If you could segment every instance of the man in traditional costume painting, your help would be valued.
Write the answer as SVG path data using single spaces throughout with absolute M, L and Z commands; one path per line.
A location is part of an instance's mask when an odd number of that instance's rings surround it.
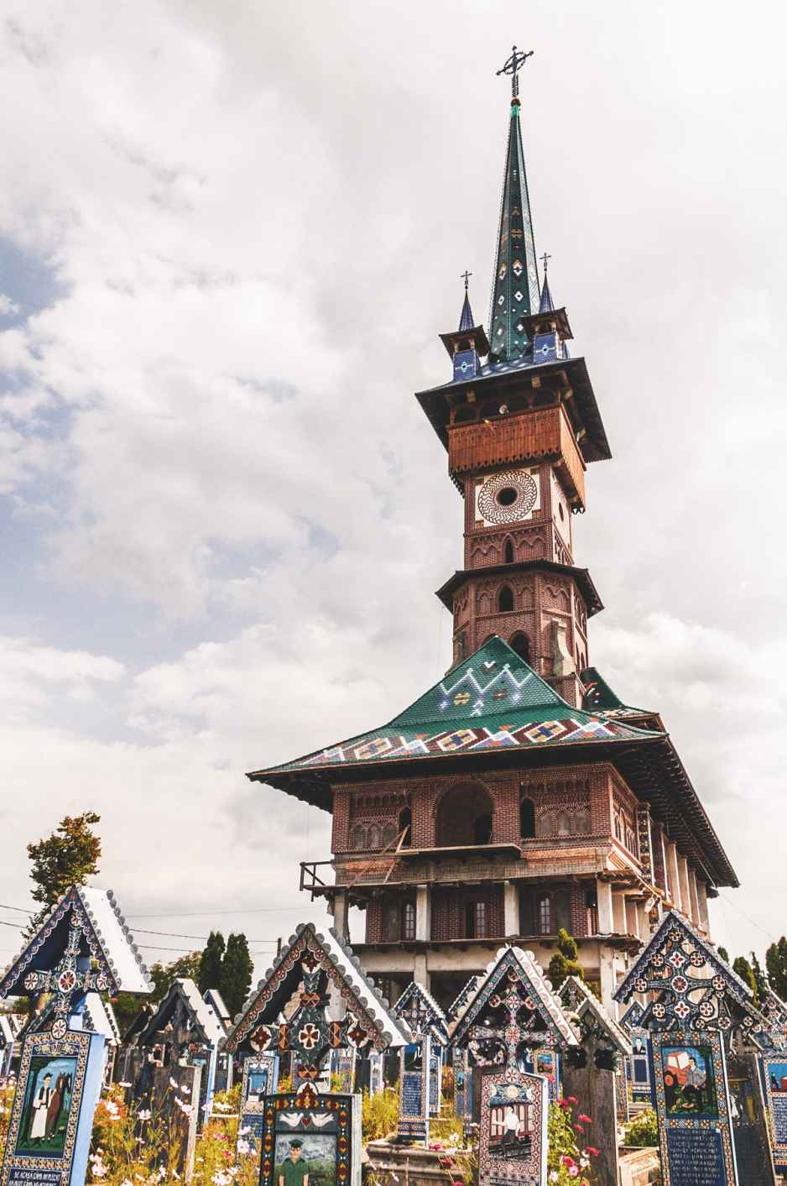
M 46 1135 L 47 1115 L 52 1096 L 51 1087 L 52 1076 L 47 1072 L 43 1077 L 42 1083 L 35 1094 L 32 1104 L 32 1116 L 29 1135 L 30 1141 L 42 1141 Z

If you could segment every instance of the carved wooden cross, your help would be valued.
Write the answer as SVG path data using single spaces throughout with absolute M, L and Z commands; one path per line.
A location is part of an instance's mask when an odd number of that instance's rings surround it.
M 24 987 L 30 993 L 52 993 L 54 998 L 45 1009 L 43 1017 L 55 1016 L 50 1031 L 55 1038 L 62 1038 L 68 1030 L 68 1018 L 77 1013 L 87 993 L 92 991 L 103 992 L 110 988 L 110 982 L 104 972 L 91 970 L 89 956 L 80 955 L 83 937 L 83 931 L 80 921 L 71 914 L 67 945 L 59 962 L 52 970 L 32 971 L 25 976 Z

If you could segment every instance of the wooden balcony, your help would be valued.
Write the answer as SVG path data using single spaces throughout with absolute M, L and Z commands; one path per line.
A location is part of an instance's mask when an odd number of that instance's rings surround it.
M 581 510 L 585 508 L 584 464 L 566 413 L 561 404 L 552 407 L 512 414 L 500 418 L 450 426 L 448 432 L 449 472 L 454 475 L 498 465 L 508 465 L 544 460 L 555 461 L 572 505 Z

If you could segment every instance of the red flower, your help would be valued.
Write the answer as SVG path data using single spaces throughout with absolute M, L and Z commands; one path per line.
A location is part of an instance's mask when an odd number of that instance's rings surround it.
M 586 1146 L 585 1153 L 591 1157 L 596 1157 L 600 1155 L 600 1151 L 598 1148 L 591 1146 Z
M 579 1113 L 578 1118 L 579 1122 L 586 1124 L 592 1123 L 592 1118 L 587 1115 L 583 1113 Z
M 583 1125 L 574 1123 L 576 1124 L 571 1125 L 578 1134 L 583 1134 Z
M 561 1098 L 557 1102 L 559 1107 L 564 1110 L 568 1110 L 571 1106 L 566 1099 Z
M 561 1156 L 561 1164 L 568 1168 L 575 1166 L 575 1162 L 572 1157 L 566 1154 Z
M 573 1096 L 569 1096 L 565 1098 L 569 1104 L 574 1105 L 578 1105 L 578 1099 Z

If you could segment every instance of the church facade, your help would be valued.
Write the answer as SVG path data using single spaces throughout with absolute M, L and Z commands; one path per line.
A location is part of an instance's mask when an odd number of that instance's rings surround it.
M 447 451 L 450 476 L 464 500 L 464 564 L 437 592 L 453 619 L 453 667 L 435 686 L 387 725 L 286 764 L 248 775 L 333 813 L 332 859 L 302 866 L 301 887 L 328 900 L 338 932 L 348 937 L 348 908 L 365 911 L 365 936 L 354 950 L 391 1001 L 414 979 L 446 1006 L 472 973 L 483 971 L 503 941 L 521 942 L 546 966 L 561 927 L 573 934 L 587 978 L 598 985 L 608 1006 L 633 957 L 666 909 L 677 909 L 707 936 L 709 898 L 738 880 L 658 714 L 624 704 L 589 661 L 589 620 L 604 607 L 588 571 L 574 564 L 574 522 L 586 507 L 586 475 L 591 464 L 611 458 L 609 444 L 584 359 L 570 353 L 571 330 L 565 308 L 555 306 L 545 271 L 539 283 L 523 149 L 517 73 L 525 57 L 515 52 L 506 67 L 513 84 L 489 333 L 474 321 L 467 288 L 457 330 L 440 335 L 450 357 L 451 379 L 416 397 Z

